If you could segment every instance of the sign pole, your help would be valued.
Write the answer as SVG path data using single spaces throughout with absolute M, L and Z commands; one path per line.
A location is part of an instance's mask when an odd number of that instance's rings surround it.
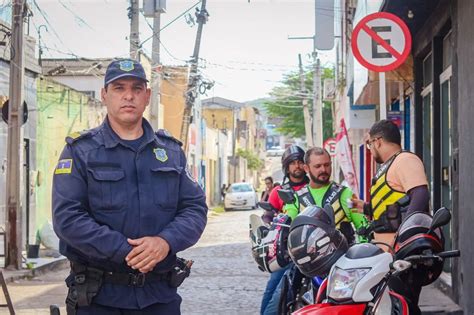
M 380 119 L 382 120 L 387 119 L 387 111 L 386 92 L 386 79 L 385 72 L 379 72 L 379 82 L 380 110 Z

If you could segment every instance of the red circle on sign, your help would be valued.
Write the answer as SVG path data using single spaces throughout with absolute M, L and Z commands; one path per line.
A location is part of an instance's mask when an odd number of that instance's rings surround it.
M 411 49 L 412 41 L 411 34 L 406 24 L 397 16 L 393 14 L 385 12 L 378 12 L 369 15 L 365 17 L 358 23 L 354 29 L 352 37 L 351 45 L 354 56 L 359 62 L 363 66 L 370 70 L 378 72 L 385 72 L 393 70 L 397 68 L 405 62 L 410 53 Z M 357 44 L 357 39 L 360 33 L 364 26 L 367 26 L 367 23 L 371 21 L 380 18 L 387 19 L 392 21 L 396 23 L 401 29 L 403 33 L 405 40 L 405 46 L 403 51 L 398 57 L 394 56 L 396 60 L 392 63 L 384 66 L 375 65 L 371 63 L 364 59 Z
M 323 148 L 327 150 L 331 157 L 334 157 L 336 152 L 335 152 L 337 141 L 336 143 L 336 139 L 332 138 L 329 138 L 325 140 L 323 144 Z

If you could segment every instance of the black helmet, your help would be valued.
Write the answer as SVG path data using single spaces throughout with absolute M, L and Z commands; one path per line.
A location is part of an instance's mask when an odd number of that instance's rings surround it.
M 320 276 L 324 276 L 328 274 L 333 264 L 347 251 L 348 247 L 347 241 L 340 231 L 335 228 L 333 208 L 329 206 L 323 208 L 316 206 L 310 206 L 300 213 L 291 224 L 288 240 L 288 250 L 291 258 L 302 273 L 309 277 Z
M 289 264 L 290 258 L 288 254 L 287 245 L 288 236 L 291 219 L 288 215 L 281 215 L 277 217 L 269 228 L 265 226 L 261 226 L 255 229 L 256 233 L 251 233 L 252 255 L 257 263 L 260 270 L 270 272 L 274 272 L 281 269 Z
M 302 148 L 296 145 L 292 145 L 286 149 L 283 154 L 282 157 L 281 161 L 282 165 L 282 171 L 285 176 L 288 176 L 288 168 L 291 162 L 295 161 L 299 161 L 304 162 L 304 158 L 305 152 Z
M 405 219 L 399 228 L 398 232 L 395 239 L 395 259 L 403 259 L 409 256 L 422 254 L 426 251 L 430 251 L 434 254 L 444 251 L 444 238 L 441 228 L 434 229 L 433 233 L 428 234 L 432 220 L 432 216 L 424 212 L 414 212 Z M 421 285 L 425 286 L 435 281 L 441 273 L 443 268 L 443 261 L 436 261 L 430 266 L 423 264 L 417 266 L 416 273 L 421 276 L 422 281 Z

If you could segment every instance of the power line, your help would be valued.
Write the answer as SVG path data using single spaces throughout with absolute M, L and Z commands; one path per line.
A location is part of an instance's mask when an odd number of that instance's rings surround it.
M 153 33 L 150 37 L 147 38 L 138 45 L 141 48 L 143 45 L 144 44 L 156 35 L 158 34 L 165 29 L 170 25 L 183 16 L 192 9 L 200 3 L 203 1 L 201 0 L 200 0 L 192 6 L 178 16 L 170 22 L 163 27 L 158 31 Z
M 62 0 L 58 0 L 61 5 L 69 12 L 75 17 L 76 21 L 78 21 L 83 24 L 87 26 L 89 29 L 94 30 L 82 17 L 77 14 L 66 5 Z M 80 24 L 78 25 L 81 27 L 82 27 Z

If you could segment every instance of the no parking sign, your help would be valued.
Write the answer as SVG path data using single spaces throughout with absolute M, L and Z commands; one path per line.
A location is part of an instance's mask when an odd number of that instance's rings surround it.
M 362 65 L 370 70 L 378 72 L 385 72 L 393 70 L 397 68 L 404 63 L 410 53 L 412 40 L 410 32 L 406 24 L 398 16 L 384 12 L 378 12 L 367 16 L 360 21 L 354 29 L 351 44 L 354 56 L 359 62 Z
M 323 147 L 327 150 L 331 157 L 334 157 L 336 154 L 336 139 L 332 138 L 329 138 L 324 141 Z

